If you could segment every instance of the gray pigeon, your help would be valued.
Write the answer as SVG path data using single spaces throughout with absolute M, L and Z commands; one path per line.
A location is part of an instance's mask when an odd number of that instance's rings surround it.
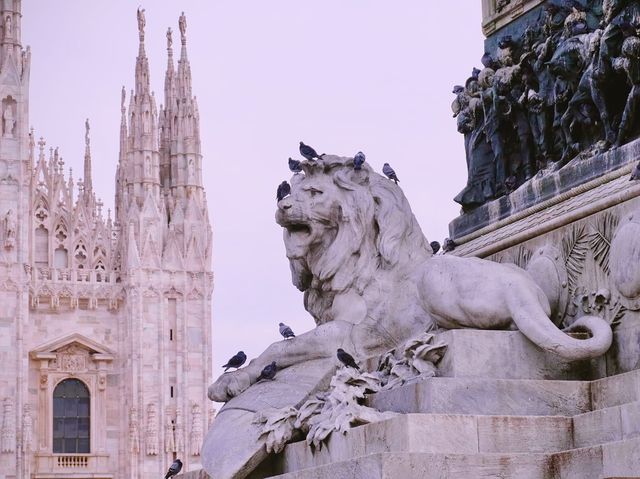
M 181 470 L 183 465 L 180 459 L 176 459 L 171 465 L 168 470 L 165 476 L 165 479 L 168 479 L 177 475 Z
M 449 252 L 454 250 L 457 245 L 454 241 L 448 238 L 445 238 L 444 242 L 443 251 L 445 253 Z
M 391 166 L 387 163 L 384 163 L 383 168 L 383 172 L 389 179 L 394 181 L 396 184 L 400 181 L 399 180 L 395 172 Z
M 290 157 L 289 156 L 288 163 L 289 170 L 296 174 L 300 173 L 302 170 L 300 161 L 295 160 Z
M 439 242 L 437 241 L 432 241 L 430 244 L 433 254 L 435 254 L 440 250 L 441 246 Z
M 354 170 L 361 170 L 362 166 L 364 163 L 366 158 L 364 153 L 360 151 L 355 155 L 354 160 Z
M 354 368 L 360 371 L 359 367 L 356 363 L 354 359 L 349 353 L 345 352 L 342 348 L 338 348 L 337 351 L 337 357 L 340 361 L 342 363 L 346 366 Z
M 299 148 L 300 154 L 305 158 L 310 161 L 321 158 L 324 155 L 318 155 L 318 154 L 315 150 L 315 149 L 305 144 L 301 141 L 300 140 Z
M 276 198 L 278 202 L 280 201 L 291 194 L 291 188 L 287 181 L 283 181 L 278 187 L 277 189 L 277 193 Z
M 630 177 L 630 181 L 640 180 L 640 161 L 635 167 L 632 172 Z
M 276 363 L 274 360 L 272 363 L 264 367 L 256 382 L 261 380 L 264 379 L 273 380 L 276 374 L 277 368 Z
M 238 353 L 228 360 L 228 362 L 221 367 L 225 368 L 225 372 L 230 368 L 240 368 L 245 362 L 247 358 L 246 354 L 242 351 L 239 351 Z
M 285 324 L 281 322 L 280 324 L 279 322 L 279 331 L 282 336 L 286 339 L 292 338 L 296 336 L 295 335 L 291 328 Z

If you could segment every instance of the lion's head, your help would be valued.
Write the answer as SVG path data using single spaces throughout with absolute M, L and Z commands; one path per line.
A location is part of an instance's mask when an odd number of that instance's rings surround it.
M 360 291 L 382 270 L 404 269 L 431 255 L 430 248 L 400 187 L 375 172 L 366 163 L 360 171 L 354 170 L 352 158 L 325 155 L 321 160 L 301 162 L 304 173 L 294 175 L 291 180 L 291 194 L 277 203 L 276 222 L 284 228 L 284 240 L 287 256 L 290 261 L 294 285 L 302 291 L 313 289 L 337 293 L 353 287 Z

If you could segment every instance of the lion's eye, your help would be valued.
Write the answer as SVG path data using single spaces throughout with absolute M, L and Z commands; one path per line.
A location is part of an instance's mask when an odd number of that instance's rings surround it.
M 310 188 L 309 191 L 311 196 L 314 197 L 318 195 L 324 194 L 323 193 L 322 191 L 315 188 Z

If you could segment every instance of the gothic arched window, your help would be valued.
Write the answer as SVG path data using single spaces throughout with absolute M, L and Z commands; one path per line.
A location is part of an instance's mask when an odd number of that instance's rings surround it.
M 65 379 L 55 387 L 53 395 L 53 453 L 71 454 L 76 453 L 90 453 L 90 395 L 87 386 L 81 381 L 77 379 Z

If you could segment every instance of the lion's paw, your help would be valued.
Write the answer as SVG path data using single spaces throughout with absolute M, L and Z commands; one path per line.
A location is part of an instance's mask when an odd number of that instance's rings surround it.
M 208 396 L 210 400 L 217 402 L 226 402 L 246 390 L 251 384 L 250 375 L 242 370 L 238 370 L 232 372 L 226 373 L 219 377 L 208 389 Z

